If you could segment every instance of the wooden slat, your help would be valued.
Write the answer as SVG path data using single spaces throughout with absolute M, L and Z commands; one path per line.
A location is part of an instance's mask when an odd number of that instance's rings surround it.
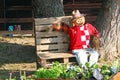
M 36 45 L 44 44 L 47 43 L 51 43 L 64 42 L 68 42 L 70 40 L 66 38 L 68 37 L 58 37 L 56 38 L 47 38 L 41 39 L 37 38 L 36 41 Z
M 35 25 L 37 26 L 46 24 L 47 25 L 48 25 L 54 22 L 55 20 L 56 22 L 56 17 L 54 18 L 35 18 Z
M 6 21 L 6 23 L 12 23 L 17 22 L 15 23 L 19 22 L 23 23 L 30 22 L 34 22 L 34 19 L 32 18 L 7 18 Z
M 72 57 L 76 57 L 71 53 L 38 53 L 37 56 L 38 56 L 42 59 L 51 59 L 54 58 L 52 59 L 57 58 L 61 58 Z
M 23 30 L 19 31 L 0 31 L 0 35 L 7 34 L 34 34 L 34 30 Z
M 85 16 L 87 22 L 88 21 L 95 21 L 97 17 L 98 16 Z
M 41 63 L 43 67 L 44 66 L 45 68 L 47 61 L 46 59 L 41 59 Z
M 32 8 L 32 6 L 11 6 L 7 7 L 7 10 L 31 10 Z
M 0 23 L 5 23 L 6 21 L 6 19 L 2 18 L 0 18 Z
M 68 20 L 69 22 L 69 18 L 70 20 L 71 16 L 62 16 L 60 17 L 56 17 L 44 18 L 35 18 L 35 24 L 36 26 L 45 25 L 49 25 L 57 21 L 64 21 L 66 24 Z
M 41 52 L 52 53 L 57 53 L 64 52 L 68 52 L 68 47 L 63 48 L 65 49 L 53 50 L 41 50 L 39 51 L 38 49 L 37 53 Z
M 52 32 L 36 32 L 36 38 L 47 37 L 49 37 L 52 36 L 50 37 L 55 36 L 62 36 L 66 37 L 68 35 L 63 32 L 54 31 Z
M 95 9 L 88 10 L 90 9 L 80 9 L 80 12 L 84 14 L 91 15 L 97 15 L 99 11 L 99 9 L 95 10 Z M 65 14 L 69 14 L 74 10 L 72 9 L 64 9 L 65 13 Z
M 54 44 L 52 45 L 38 45 L 36 46 L 37 50 L 49 50 L 56 49 L 60 50 L 68 48 L 68 44 Z
M 64 63 L 67 64 L 69 61 L 69 57 L 64 57 L 66 58 L 63 58 Z
M 35 26 L 36 33 L 37 32 L 44 30 L 49 30 L 49 28 L 53 25 L 49 24 L 50 25 L 46 24 L 48 25 L 43 25 Z
M 64 5 L 64 8 L 67 9 L 71 9 L 72 7 L 76 8 L 87 9 L 91 9 L 95 8 L 93 9 L 101 8 L 102 3 L 84 3 L 80 4 L 68 4 Z

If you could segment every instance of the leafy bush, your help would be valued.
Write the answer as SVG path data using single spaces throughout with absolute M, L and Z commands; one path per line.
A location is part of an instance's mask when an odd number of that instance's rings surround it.
M 75 79 L 77 77 L 76 73 L 79 72 L 80 72 L 81 68 L 80 68 L 76 66 L 75 65 L 72 69 L 72 67 L 68 67 L 68 64 L 64 65 L 62 65 L 58 62 L 54 62 L 52 66 L 50 66 L 52 67 L 48 69 L 42 68 L 40 68 L 36 71 L 35 72 L 33 75 L 35 78 L 66 78 L 70 79 L 71 78 Z

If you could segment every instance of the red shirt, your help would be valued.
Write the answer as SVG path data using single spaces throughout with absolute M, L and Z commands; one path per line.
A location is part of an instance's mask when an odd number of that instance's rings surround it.
M 90 41 L 90 36 L 92 36 L 90 35 L 97 36 L 98 38 L 99 34 L 95 27 L 88 23 L 82 26 L 74 26 L 68 29 L 68 33 L 70 40 L 70 50 L 80 49 L 85 48 L 90 48 L 90 43 L 89 45 Z

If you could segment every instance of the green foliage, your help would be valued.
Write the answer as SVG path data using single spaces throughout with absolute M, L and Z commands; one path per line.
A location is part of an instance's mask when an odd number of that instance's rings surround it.
M 66 70 L 62 70 L 64 71 L 60 74 L 60 78 L 70 79 L 73 78 L 71 79 L 76 79 L 77 77 L 77 73 L 81 72 L 82 70 L 80 67 L 76 66 L 69 66 Z
M 101 72 L 104 78 L 104 80 L 109 80 L 111 78 L 111 74 L 110 67 L 105 65 L 104 64 L 101 68 Z
M 15 76 L 14 78 L 11 78 L 10 80 L 17 80 Z M 9 79 L 5 79 L 5 80 L 9 80 Z
M 89 80 L 90 78 L 90 76 L 91 78 L 93 74 L 93 70 L 98 68 L 98 65 L 97 64 L 93 64 L 91 67 L 89 62 L 88 61 L 85 65 L 86 67 L 84 71 L 83 69 L 82 76 L 82 80 Z
M 62 71 L 63 68 L 64 70 L 64 67 L 60 67 L 62 66 L 56 62 L 57 63 L 53 63 L 52 67 L 50 69 L 40 68 L 36 71 L 35 70 L 34 77 L 37 78 L 58 78 L 60 74 Z
M 115 61 L 114 59 L 113 65 L 111 62 L 111 67 L 113 67 L 117 69 L 118 72 L 120 68 L 120 65 L 118 59 L 116 59 Z
M 80 67 L 76 66 L 75 65 L 72 69 L 72 67 L 68 68 L 68 64 L 64 65 L 62 65 L 58 62 L 54 62 L 52 66 L 50 67 L 52 68 L 47 69 L 43 68 L 39 68 L 34 74 L 33 76 L 36 78 L 61 78 L 70 79 L 70 78 L 74 79 L 78 76 L 75 74 L 78 74 L 76 73 L 81 71 Z
M 46 78 L 51 79 L 56 79 L 60 78 L 65 79 L 71 79 L 75 80 L 77 79 L 86 80 L 90 80 L 91 77 L 92 79 L 94 72 L 95 69 L 99 69 L 100 71 L 100 75 L 101 73 L 103 77 L 101 78 L 105 78 L 102 80 L 109 80 L 115 73 L 119 71 L 120 67 L 119 62 L 118 64 L 118 60 L 115 60 L 112 65 L 108 66 L 107 65 L 103 65 L 100 67 L 96 64 L 92 65 L 91 67 L 88 61 L 85 65 L 85 68 L 81 68 L 81 67 L 75 65 L 73 66 L 74 65 L 69 65 L 67 64 L 63 65 L 58 62 L 53 62 L 52 66 L 48 69 L 46 68 L 40 68 L 37 70 L 36 70 L 34 74 L 32 74 L 33 77 L 29 79 L 23 74 L 20 75 L 20 79 L 23 80 L 26 78 L 26 80 L 33 80 L 35 78 L 42 78 L 40 79 L 44 78 L 42 79 Z M 14 78 L 10 79 L 13 80 L 17 80 L 15 76 Z M 79 76 L 78 74 L 79 72 Z M 7 78 L 6 80 L 8 80 Z
M 55 79 L 59 78 L 68 79 L 72 79 L 74 80 L 79 79 L 86 80 L 90 80 L 91 77 L 93 77 L 93 73 L 94 69 L 98 69 L 99 67 L 100 71 L 100 72 L 103 76 L 104 80 L 109 80 L 113 75 L 111 73 L 111 66 L 109 66 L 104 65 L 100 67 L 96 64 L 95 64 L 91 66 L 89 65 L 91 64 L 87 63 L 85 64 L 86 68 L 84 69 L 85 68 L 81 68 L 78 66 L 71 66 L 67 64 L 66 65 L 62 65 L 58 62 L 54 62 L 52 66 L 48 69 L 44 68 L 39 68 L 38 71 L 37 69 L 33 75 L 34 78 L 44 78 Z M 22 74 L 20 77 L 21 80 L 25 80 L 24 79 L 28 80 L 32 80 L 32 78 L 30 79 L 27 78 Z M 115 61 L 113 65 L 112 66 L 117 67 L 119 68 L 118 64 L 119 63 Z M 80 73 L 81 74 L 81 78 L 80 79 L 78 75 L 76 74 Z M 13 80 L 17 80 L 15 76 L 14 78 L 10 79 Z M 7 78 L 6 80 L 8 80 Z
M 82 80 L 90 79 L 91 75 L 92 77 L 93 71 L 94 69 L 99 67 L 97 66 L 99 65 L 95 64 L 91 66 L 90 65 L 89 63 L 86 63 L 86 69 L 84 70 L 85 69 L 78 67 L 80 66 L 74 66 L 76 65 L 72 66 L 68 65 L 69 64 L 63 65 L 62 65 L 58 62 L 54 62 L 52 66 L 50 66 L 52 67 L 48 69 L 42 68 L 40 68 L 36 71 L 35 72 L 33 75 L 35 78 L 56 78 L 71 79 L 77 79 L 80 77 L 76 74 L 80 73 L 81 75 Z
M 113 61 L 110 66 L 103 65 L 101 68 L 101 72 L 104 77 L 104 80 L 108 80 L 115 74 L 119 71 L 120 67 L 118 60 L 119 59 L 117 59 Z
M 111 69 L 111 66 L 108 66 L 104 65 L 101 67 L 100 67 L 96 64 L 95 64 L 91 66 L 90 65 L 88 61 L 85 65 L 86 66 L 84 70 L 84 68 L 80 68 L 79 66 L 71 66 L 67 64 L 66 65 L 62 65 L 58 62 L 54 62 L 52 66 L 50 66 L 52 67 L 48 69 L 44 68 L 40 68 L 37 70 L 36 70 L 34 74 L 33 73 L 34 78 L 54 78 L 52 79 L 59 78 L 68 79 L 72 79 L 76 80 L 74 79 L 79 79 L 79 76 L 76 74 L 80 73 L 81 75 L 80 79 L 85 80 L 89 80 L 92 76 L 93 78 L 93 73 L 94 69 L 100 69 L 100 73 L 103 75 L 104 80 L 108 80 L 112 77 L 110 69 Z
M 110 75 L 110 67 L 105 65 L 104 64 L 101 68 L 101 73 L 104 75 Z

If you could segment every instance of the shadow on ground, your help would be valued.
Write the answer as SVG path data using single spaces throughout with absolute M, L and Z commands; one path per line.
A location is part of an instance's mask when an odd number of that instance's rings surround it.
M 0 66 L 2 66 L 4 64 L 9 63 L 7 64 L 12 63 L 29 63 L 37 61 L 36 60 L 35 46 L 25 45 L 18 44 L 14 43 L 10 43 L 5 42 L 1 43 L 0 44 Z
M 0 80 L 11 80 L 9 79 L 14 80 L 12 79 L 17 80 L 24 80 L 20 78 L 22 77 L 20 76 L 26 76 L 22 78 L 30 78 L 31 80 L 32 76 L 30 75 L 34 74 L 34 71 L 14 71 L 4 70 L 0 70 Z
M 19 75 L 19 71 L 22 70 L 24 70 L 29 73 L 32 71 L 36 69 L 36 55 L 34 41 L 32 46 L 31 44 L 31 41 L 35 39 L 31 38 L 18 38 L 20 39 L 16 38 L 12 38 L 14 39 L 10 38 L 6 39 L 7 38 L 3 39 L 5 38 L 0 38 L 0 78 L 3 77 L 2 79 L 4 79 L 4 77 L 8 77 L 7 78 L 9 77 L 9 73 L 13 72 L 14 71 L 13 75 Z M 25 39 L 25 43 L 24 41 L 23 39 Z

